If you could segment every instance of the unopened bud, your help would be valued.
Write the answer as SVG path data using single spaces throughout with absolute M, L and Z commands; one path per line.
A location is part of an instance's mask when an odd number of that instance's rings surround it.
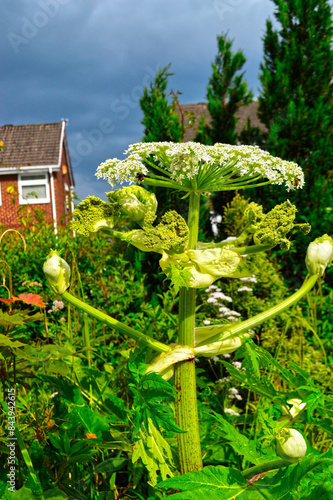
M 280 431 L 276 437 L 277 441 L 276 453 L 280 457 L 292 463 L 301 460 L 305 455 L 307 450 L 307 446 L 305 440 L 300 432 L 294 429 L 287 429 L 285 428 Z
M 70 284 L 70 268 L 67 262 L 58 255 L 56 251 L 51 250 L 51 251 L 43 267 L 43 271 L 45 275 L 49 285 L 55 293 L 62 295 L 66 291 Z
M 305 261 L 308 272 L 312 275 L 317 274 L 322 277 L 328 264 L 332 261 L 333 255 L 333 239 L 326 234 L 323 236 L 318 238 L 311 243 L 308 248 L 306 257 Z

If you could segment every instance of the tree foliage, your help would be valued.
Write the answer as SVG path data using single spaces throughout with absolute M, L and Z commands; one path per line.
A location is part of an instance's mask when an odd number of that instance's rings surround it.
M 252 102 L 252 92 L 247 89 L 247 84 L 244 80 L 244 72 L 240 72 L 246 61 L 246 59 L 242 51 L 232 52 L 232 48 L 233 40 L 229 39 L 226 33 L 217 37 L 218 49 L 218 53 L 212 66 L 212 75 L 209 80 L 209 84 L 207 88 L 207 105 L 211 118 L 211 123 L 209 126 L 202 118 L 199 124 L 196 141 L 206 144 L 213 144 L 217 142 L 232 144 L 236 144 L 237 140 L 236 126 L 237 122 L 235 115 L 240 106 L 248 104 Z
M 174 100 L 169 101 L 166 91 L 168 82 L 168 78 L 174 74 L 169 72 L 170 64 L 157 72 L 154 82 L 150 84 L 150 88 L 145 87 L 143 91 L 143 95 L 140 100 L 140 104 L 144 117 L 141 123 L 145 126 L 143 142 L 167 141 L 179 142 L 181 138 L 182 128 L 178 115 L 175 109 L 175 104 Z
M 293 201 L 313 228 L 313 238 L 327 232 L 332 232 L 333 216 L 331 209 L 333 200 L 332 170 L 333 150 L 333 131 L 332 127 L 333 107 L 333 78 L 332 25 L 331 8 L 327 0 L 310 0 L 306 2 L 299 0 L 271 0 L 276 4 L 275 17 L 279 24 L 278 28 L 274 28 L 271 20 L 267 20 L 264 41 L 264 61 L 261 66 L 260 80 L 262 85 L 261 94 L 259 98 L 259 116 L 268 129 L 267 146 L 270 153 L 295 162 L 302 166 L 305 173 L 306 185 L 302 192 L 293 194 Z M 264 192 L 260 192 L 261 201 L 269 208 L 283 199 L 278 189 L 266 188 Z M 302 237 L 297 244 L 301 245 Z

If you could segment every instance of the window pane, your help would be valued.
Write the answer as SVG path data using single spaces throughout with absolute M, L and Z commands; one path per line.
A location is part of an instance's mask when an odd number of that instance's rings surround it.
M 22 197 L 25 199 L 43 199 L 47 198 L 46 191 L 46 186 L 44 185 L 31 185 L 29 186 L 22 186 Z
M 21 175 L 21 179 L 22 181 L 39 180 L 45 180 L 46 178 L 45 174 L 38 174 L 34 175 Z

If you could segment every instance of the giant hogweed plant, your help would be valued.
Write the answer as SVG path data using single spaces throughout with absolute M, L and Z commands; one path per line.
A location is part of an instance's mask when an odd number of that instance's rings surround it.
M 126 160 L 111 159 L 101 164 L 96 175 L 107 179 L 110 185 L 126 182 L 131 185 L 107 193 L 108 203 L 91 195 L 78 205 L 74 213 L 73 231 L 89 236 L 91 232 L 102 231 L 110 235 L 110 245 L 115 237 L 123 240 L 145 252 L 158 252 L 161 256 L 159 264 L 179 296 L 178 343 L 169 346 L 157 339 L 137 330 L 81 301 L 68 292 L 70 281 L 70 267 L 56 252 L 52 251 L 44 266 L 44 272 L 52 289 L 66 301 L 119 332 L 136 340 L 139 344 L 155 351 L 156 355 L 145 368 L 145 375 L 152 384 L 156 383 L 156 396 L 165 390 L 170 396 L 170 386 L 167 380 L 174 376 L 175 406 L 176 424 L 168 424 L 148 413 L 137 424 L 137 439 L 132 458 L 133 463 L 141 457 L 156 482 L 156 470 L 164 481 L 174 473 L 166 462 L 173 459 L 170 447 L 160 433 L 162 427 L 177 432 L 180 478 L 168 479 L 164 487 L 187 489 L 183 479 L 190 473 L 197 488 L 205 482 L 226 489 L 227 485 L 236 484 L 240 491 L 250 485 L 247 481 L 269 470 L 280 469 L 298 461 L 306 454 L 305 438 L 295 429 L 290 428 L 293 417 L 282 422 L 271 437 L 277 442 L 276 452 L 268 456 L 268 462 L 253 455 L 254 466 L 241 472 L 228 468 L 217 477 L 210 467 L 203 469 L 200 443 L 195 366 L 195 357 L 209 357 L 232 352 L 242 346 L 255 367 L 259 358 L 267 366 L 273 359 L 252 342 L 253 328 L 295 304 L 321 279 L 333 253 L 333 240 L 326 235 L 310 244 L 306 260 L 308 274 L 301 288 L 279 304 L 244 321 L 195 327 L 196 289 L 210 287 L 217 279 L 225 277 L 237 279 L 251 276 L 246 264 L 246 255 L 267 251 L 278 245 L 286 251 L 290 246 L 290 232 L 297 231 L 310 232 L 310 225 L 295 223 L 296 207 L 289 201 L 277 206 L 266 215 L 257 203 L 250 203 L 244 212 L 245 230 L 233 240 L 205 243 L 198 241 L 198 231 L 200 215 L 200 196 L 218 191 L 237 190 L 271 184 L 284 185 L 288 191 L 302 188 L 304 181 L 302 170 L 296 164 L 271 156 L 257 147 L 224 145 L 204 146 L 197 143 L 140 143 L 130 146 Z M 159 222 L 155 223 L 157 204 L 156 196 L 143 188 L 140 184 L 174 190 L 189 203 L 188 220 L 172 210 L 165 213 Z M 137 223 L 138 229 L 120 232 L 117 227 L 125 219 Z M 282 398 L 289 409 L 300 404 L 298 400 L 289 404 Z M 219 498 L 230 498 L 224 494 L 219 490 Z M 235 438 L 236 433 L 230 426 L 229 431 Z M 241 383 L 246 384 L 246 380 L 239 375 Z M 174 498 L 185 498 L 180 492 Z M 188 491 L 186 498 L 192 498 Z

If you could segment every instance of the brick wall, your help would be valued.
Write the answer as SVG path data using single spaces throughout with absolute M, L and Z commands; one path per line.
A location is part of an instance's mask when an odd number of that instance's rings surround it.
M 20 205 L 18 197 L 18 174 L 0 175 L 1 200 L 0 211 L 0 224 L 4 225 L 6 229 L 9 228 L 19 229 L 24 226 L 20 222 L 20 217 L 27 219 L 28 213 L 36 224 L 36 219 L 33 212 L 37 209 L 42 209 L 45 213 L 46 220 L 51 223 L 53 221 L 51 197 L 51 185 L 49 177 L 50 202 L 46 203 L 26 205 Z M 70 189 L 70 182 L 68 172 L 68 167 L 66 161 L 66 157 L 63 150 L 62 157 L 62 161 L 60 171 L 53 173 L 54 186 L 57 223 L 62 224 L 68 223 L 70 219 L 70 203 L 69 208 L 68 217 L 65 217 L 67 210 L 65 208 L 66 194 L 69 200 L 70 192 L 65 190 L 65 182 Z

